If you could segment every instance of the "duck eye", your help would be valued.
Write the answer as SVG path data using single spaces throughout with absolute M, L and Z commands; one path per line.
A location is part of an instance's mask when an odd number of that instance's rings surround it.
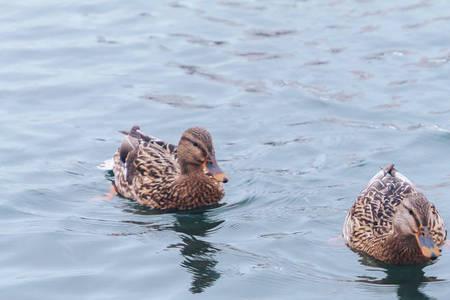
M 198 147 L 199 147 L 199 144 L 195 142 L 192 142 L 193 146 Z
M 408 210 L 410 215 L 413 215 L 413 211 L 410 209 Z

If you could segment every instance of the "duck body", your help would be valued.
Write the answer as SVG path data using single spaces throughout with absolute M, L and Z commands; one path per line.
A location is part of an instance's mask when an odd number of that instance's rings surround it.
M 359 196 L 347 214 L 343 228 L 343 236 L 346 243 L 352 250 L 371 256 L 380 261 L 391 264 L 423 264 L 435 259 L 441 254 L 440 249 L 446 240 L 446 232 L 444 222 L 437 210 L 415 186 L 411 181 L 397 171 L 393 165 L 388 165 L 374 176 Z
M 185 131 L 178 146 L 166 143 L 156 138 L 145 135 L 141 132 L 138 126 L 134 126 L 129 132 L 123 132 L 125 136 L 124 140 L 114 155 L 114 164 L 113 169 L 115 180 L 114 184 L 117 192 L 124 197 L 134 200 L 143 205 L 160 210 L 187 210 L 217 204 L 224 195 L 222 183 L 228 181 L 217 164 L 210 134 L 206 130 L 199 128 L 192 128 Z

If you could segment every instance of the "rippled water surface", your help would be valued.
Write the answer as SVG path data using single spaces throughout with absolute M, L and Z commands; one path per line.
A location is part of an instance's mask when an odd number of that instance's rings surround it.
M 450 3 L 446 1 L 372 1 L 368 0 L 288 1 L 182 1 L 2 1 L 0 19 L 0 162 L 0 286 L 2 299 L 352 299 L 448 299 L 450 292 L 450 254 L 446 250 L 437 262 L 425 267 L 396 268 L 377 265 L 346 248 L 338 239 L 345 213 L 370 177 L 388 162 L 395 162 L 398 169 L 418 184 L 450 224 L 450 172 L 449 167 L 450 117 Z M 144 131 L 176 144 L 183 130 L 194 125 L 207 127 L 213 134 L 220 165 L 230 177 L 222 207 L 190 213 L 156 214 L 119 197 L 107 202 L 95 198 L 110 189 L 107 175 L 95 166 L 112 156 L 122 138 L 117 132 L 138 123 Z

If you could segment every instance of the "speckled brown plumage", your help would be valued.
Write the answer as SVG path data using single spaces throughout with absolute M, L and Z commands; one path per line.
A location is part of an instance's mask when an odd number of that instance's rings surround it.
M 423 194 L 417 190 L 414 184 L 396 170 L 393 165 L 389 165 L 374 176 L 366 187 L 361 193 L 347 215 L 343 229 L 343 236 L 348 246 L 355 251 L 367 254 L 383 262 L 394 264 L 418 264 L 427 262 L 431 258 L 424 256 L 414 234 L 419 234 L 421 230 L 427 230 L 436 247 L 440 247 L 444 244 L 446 237 L 446 230 L 442 219 L 433 204 L 429 202 Z M 417 228 L 413 227 L 416 222 Z M 410 216 L 405 212 L 409 212 Z
M 181 138 L 178 146 L 166 143 L 156 138 L 145 135 L 141 132 L 138 126 L 134 126 L 129 132 L 121 132 L 126 135 L 122 144 L 114 156 L 114 166 L 115 184 L 117 192 L 124 197 L 135 200 L 141 204 L 158 210 L 186 210 L 216 204 L 224 195 L 222 182 L 228 181 L 217 164 L 211 136 L 204 128 L 193 128 L 186 130 Z

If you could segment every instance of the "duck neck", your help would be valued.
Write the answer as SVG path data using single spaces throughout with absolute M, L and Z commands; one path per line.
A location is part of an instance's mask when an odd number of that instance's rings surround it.
M 186 174 L 182 173 L 175 182 L 174 190 L 177 190 L 177 195 L 173 197 L 179 200 L 178 209 L 188 209 L 210 205 L 216 204 L 223 196 L 223 190 L 222 186 L 216 183 L 202 172 L 191 172 Z

